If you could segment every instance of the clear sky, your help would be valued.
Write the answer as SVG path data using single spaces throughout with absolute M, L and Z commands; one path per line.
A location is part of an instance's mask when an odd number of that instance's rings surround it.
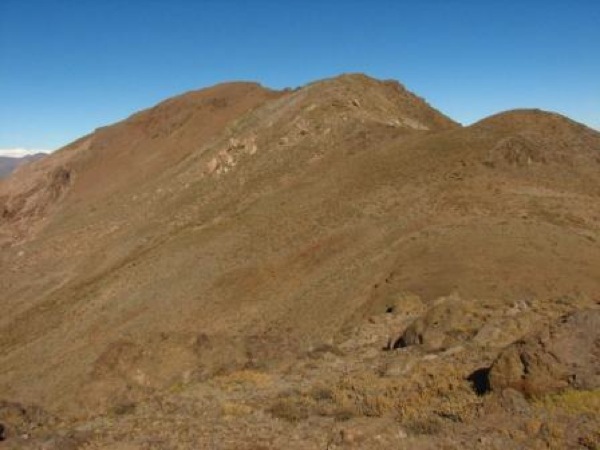
M 518 107 L 537 107 L 558 112 L 600 129 L 600 0 L 395 0 L 288 0 L 204 0 L 0 0 L 0 148 L 55 149 L 102 125 L 112 123 L 175 94 L 229 80 L 254 80 L 273 88 L 293 87 L 344 72 L 363 72 L 379 78 L 395 78 L 452 118 L 467 125 L 489 114 Z

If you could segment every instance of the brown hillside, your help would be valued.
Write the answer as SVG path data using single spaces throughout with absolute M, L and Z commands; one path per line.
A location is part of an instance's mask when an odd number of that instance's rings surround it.
M 387 432 L 372 431 L 389 419 L 413 431 L 405 448 L 436 448 L 445 439 L 471 439 L 463 445 L 475 445 L 476 436 L 520 425 L 499 399 L 483 404 L 466 379 L 472 372 L 493 361 L 500 349 L 560 315 L 597 304 L 600 283 L 600 134 L 557 114 L 534 111 L 508 111 L 463 128 L 396 83 L 353 74 L 313 83 L 293 91 L 274 92 L 251 83 L 229 83 L 175 97 L 114 125 L 100 129 L 0 183 L 0 303 L 0 400 L 38 405 L 64 422 L 46 421 L 42 429 L 50 437 L 58 430 L 97 429 L 96 438 L 78 433 L 73 440 L 99 446 L 129 437 L 132 448 L 145 448 L 141 437 L 154 421 L 197 421 L 237 448 L 252 436 L 298 436 L 297 440 L 273 441 L 264 448 L 317 448 L 346 413 L 366 437 Z M 412 344 L 433 335 L 429 356 L 413 348 L 381 352 L 386 343 L 396 341 L 410 321 L 429 311 L 411 334 Z M 167 448 L 208 448 L 208 437 L 189 427 L 190 446 L 175 447 L 182 430 L 160 433 Z M 224 377 L 250 377 L 249 385 L 267 383 L 262 398 L 248 397 L 254 388 L 227 391 L 221 384 Z M 563 436 L 564 442 L 575 442 L 594 424 L 579 420 L 578 436 Z M 502 419 L 476 422 L 474 416 L 488 409 Z M 439 405 L 435 392 L 448 397 L 452 412 Z M 190 409 L 183 420 L 164 405 Z M 332 391 L 315 400 L 308 391 L 319 388 Z M 136 405 L 135 412 L 113 415 L 125 405 Z M 429 427 L 439 427 L 439 436 L 423 438 Z M 419 417 L 405 405 L 408 399 L 423 412 Z M 505 448 L 517 443 L 514 436 L 498 441 Z M 230 409 L 231 428 L 218 412 Z M 154 400 L 167 409 L 150 412 Z M 449 301 L 456 306 L 430 312 Z M 459 357 L 440 352 L 454 348 Z

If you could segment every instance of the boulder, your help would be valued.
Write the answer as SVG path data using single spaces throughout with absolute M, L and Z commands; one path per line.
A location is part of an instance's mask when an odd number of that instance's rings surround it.
M 507 388 L 513 388 L 527 395 L 541 395 L 569 388 L 586 390 L 600 388 L 600 309 L 581 310 L 561 318 L 538 333 L 527 337 L 512 344 L 502 351 L 491 367 L 489 378 L 491 390 L 500 391 Z
M 409 325 L 401 336 L 394 342 L 394 348 L 400 348 L 415 345 L 421 345 L 427 350 L 433 351 L 446 349 L 472 338 L 483 325 L 484 318 L 480 315 L 468 304 L 456 298 L 444 298 Z

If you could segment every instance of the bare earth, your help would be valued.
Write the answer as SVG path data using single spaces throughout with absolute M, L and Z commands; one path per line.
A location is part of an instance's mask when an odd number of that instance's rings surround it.
M 464 128 L 397 83 L 354 74 L 316 82 L 295 90 L 273 91 L 252 83 L 228 83 L 175 97 L 112 126 L 104 127 L 0 181 L 0 407 L 0 449 L 415 449 L 600 448 L 600 133 L 557 114 L 535 110 L 506 111 Z

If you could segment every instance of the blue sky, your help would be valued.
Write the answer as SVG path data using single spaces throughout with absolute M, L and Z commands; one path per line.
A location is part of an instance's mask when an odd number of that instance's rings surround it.
M 397 1 L 320 0 L 195 1 L 185 0 L 0 0 L 0 148 L 55 149 L 98 127 L 120 120 L 175 94 L 229 80 L 254 80 L 273 88 L 294 87 L 313 80 L 347 72 L 364 72 L 375 77 L 397 79 L 442 111 L 466 125 L 490 114 L 515 107 L 538 107 L 559 112 L 600 129 L 600 0 L 507 0 L 501 1 L 447 0 Z

